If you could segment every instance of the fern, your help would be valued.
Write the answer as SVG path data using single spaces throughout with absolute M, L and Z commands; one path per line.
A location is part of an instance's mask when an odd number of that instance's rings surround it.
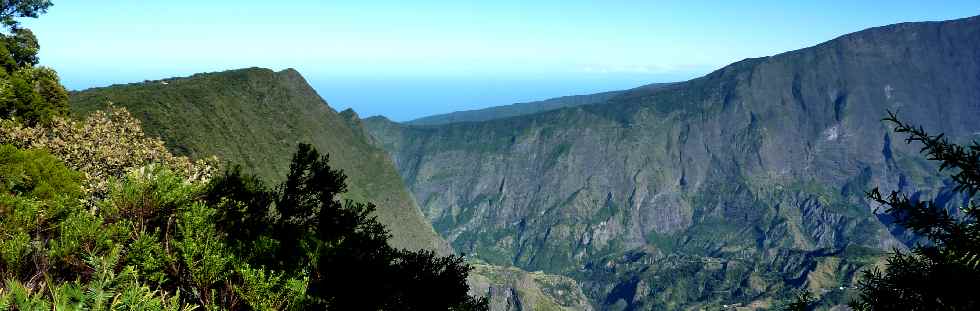
M 67 282 L 55 285 L 57 284 L 48 277 L 47 281 L 53 306 L 57 310 L 85 310 L 85 293 L 78 282 Z
M 18 281 L 14 280 L 8 280 L 5 285 L 10 292 L 11 305 L 16 307 L 17 310 L 24 311 L 42 311 L 51 309 L 50 303 L 44 299 L 43 295 L 39 292 L 35 292 L 28 288 Z

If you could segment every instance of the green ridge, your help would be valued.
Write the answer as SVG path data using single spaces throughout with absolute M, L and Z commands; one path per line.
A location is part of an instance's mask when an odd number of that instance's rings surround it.
M 328 106 L 295 70 L 289 69 L 278 72 L 266 69 L 251 68 L 245 69 L 90 89 L 70 94 L 71 109 L 79 117 L 106 107 L 107 103 L 126 108 L 141 121 L 148 135 L 161 137 L 175 154 L 199 158 L 214 155 L 227 162 L 241 164 L 264 179 L 277 183 L 286 175 L 291 155 L 300 142 L 312 143 L 319 151 L 330 155 L 331 164 L 344 170 L 350 186 L 349 198 L 378 204 L 378 217 L 393 232 L 392 244 L 397 247 L 434 249 L 444 253 L 451 251 L 422 216 L 386 154 L 370 144 L 351 112 L 341 115 Z

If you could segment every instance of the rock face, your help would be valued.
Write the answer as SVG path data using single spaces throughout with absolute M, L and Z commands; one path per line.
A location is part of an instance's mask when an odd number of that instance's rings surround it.
M 472 296 L 490 296 L 491 311 L 512 311 L 579 310 L 592 310 L 592 306 L 579 285 L 575 280 L 565 276 L 551 275 L 540 272 L 528 272 L 512 267 L 503 267 L 476 263 L 469 282 Z
M 904 119 L 962 141 L 980 132 L 980 17 L 952 21 L 899 24 L 860 31 L 811 47 L 778 55 L 740 61 L 697 79 L 658 88 L 640 88 L 616 93 L 603 102 L 507 118 L 423 126 L 398 124 L 379 117 L 363 120 L 375 142 L 390 152 L 397 168 L 428 219 L 456 249 L 492 263 L 571 276 L 578 280 L 594 304 L 604 309 L 668 309 L 733 305 L 767 306 L 790 288 L 811 287 L 831 303 L 843 300 L 857 270 L 877 260 L 882 251 L 910 242 L 912 237 L 891 226 L 888 219 L 875 213 L 862 194 L 873 186 L 911 191 L 923 196 L 949 193 L 936 169 L 879 120 L 891 109 Z
M 378 217 L 393 232 L 392 244 L 397 247 L 416 249 L 422 248 L 433 249 L 445 254 L 451 252 L 450 247 L 435 232 L 419 211 L 414 199 L 404 186 L 387 154 L 370 143 L 352 110 L 339 114 L 327 105 L 295 70 L 289 69 L 277 73 L 267 69 L 251 68 L 179 78 L 98 88 L 72 93 L 70 97 L 72 110 L 79 115 L 103 108 L 109 103 L 126 108 L 142 121 L 144 129 L 149 135 L 160 137 L 174 153 L 196 157 L 216 155 L 223 161 L 243 165 L 267 181 L 278 183 L 285 178 L 292 155 L 299 143 L 311 143 L 322 153 L 329 154 L 331 165 L 343 169 L 348 177 L 349 198 L 378 204 Z

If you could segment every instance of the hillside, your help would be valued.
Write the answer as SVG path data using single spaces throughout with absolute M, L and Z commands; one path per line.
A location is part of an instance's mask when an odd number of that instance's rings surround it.
M 251 68 L 238 70 L 91 89 L 70 94 L 71 108 L 79 117 L 106 107 L 107 103 L 126 108 L 143 123 L 144 130 L 151 136 L 161 137 L 173 153 L 194 158 L 216 155 L 223 161 L 241 164 L 264 179 L 278 183 L 285 179 L 291 157 L 299 143 L 311 143 L 321 152 L 329 154 L 331 164 L 344 170 L 348 178 L 350 199 L 377 203 L 379 219 L 390 228 L 394 236 L 392 242 L 396 247 L 436 249 L 444 253 L 451 251 L 421 216 L 411 194 L 406 191 L 387 155 L 367 142 L 362 130 L 329 107 L 294 69 L 276 72 L 266 69 Z
M 926 189 L 915 195 L 949 194 L 943 179 L 931 173 L 934 167 L 878 120 L 893 109 L 909 121 L 957 140 L 971 139 L 980 129 L 975 119 L 980 111 L 980 17 L 942 22 L 906 23 L 859 31 L 812 47 L 777 55 L 740 61 L 697 79 L 657 89 L 635 89 L 617 93 L 605 102 L 494 120 L 421 126 L 394 123 L 379 117 L 364 120 L 376 142 L 391 153 L 396 166 L 428 219 L 457 249 L 494 264 L 505 264 L 575 277 L 596 306 L 616 310 L 703 308 L 727 305 L 770 306 L 794 288 L 806 287 L 822 295 L 825 303 L 845 302 L 856 271 L 877 261 L 882 252 L 914 242 L 914 238 L 890 225 L 890 220 L 874 213 L 862 194 L 877 184 L 885 190 Z
M 539 101 L 520 103 L 502 106 L 498 106 L 481 109 L 455 112 L 424 117 L 409 121 L 404 123 L 410 125 L 439 125 L 460 122 L 478 122 L 527 115 L 564 108 L 603 103 L 627 91 L 611 91 L 593 94 L 565 96 Z M 657 90 L 669 87 L 675 83 L 656 83 L 638 87 L 632 90 Z
M 419 212 L 416 204 L 395 170 L 388 156 L 381 150 L 368 143 L 370 139 L 355 112 L 350 109 L 337 113 L 324 102 L 296 71 L 289 69 L 279 72 L 264 69 L 251 68 L 217 73 L 199 74 L 185 78 L 175 78 L 86 90 L 71 94 L 71 107 L 79 117 L 104 108 L 109 101 L 118 107 L 125 107 L 141 120 L 147 134 L 163 138 L 170 151 L 195 158 L 216 155 L 228 163 L 241 163 L 267 180 L 281 181 L 288 170 L 289 160 L 299 142 L 311 142 L 320 150 L 329 154 L 331 163 L 343 169 L 350 185 L 350 199 L 377 203 L 379 219 L 393 232 L 392 244 L 397 247 L 435 249 L 442 253 L 452 252 L 450 246 L 433 231 L 432 227 Z M 475 285 L 474 295 L 489 295 L 495 303 L 494 310 L 529 310 L 524 306 L 507 302 L 532 301 L 551 304 L 556 310 L 565 307 L 554 302 L 561 299 L 537 285 L 500 276 L 500 271 L 506 271 L 506 275 L 529 275 L 517 269 L 480 265 L 469 280 Z M 549 280 L 557 277 L 544 274 L 535 274 L 534 279 Z
M 619 94 L 621 92 L 615 91 L 584 95 L 579 95 L 567 96 L 532 102 L 518 103 L 502 106 L 498 106 L 481 109 L 454 112 L 450 113 L 428 116 L 405 122 L 405 124 L 416 125 L 437 125 L 460 122 L 478 122 L 531 114 L 562 108 L 601 103 Z
M 515 267 L 503 267 L 474 262 L 472 275 L 468 282 L 474 295 L 490 294 L 490 311 L 549 311 L 570 310 L 581 311 L 592 310 L 592 306 L 576 281 L 568 277 L 548 274 L 540 272 L 527 272 Z

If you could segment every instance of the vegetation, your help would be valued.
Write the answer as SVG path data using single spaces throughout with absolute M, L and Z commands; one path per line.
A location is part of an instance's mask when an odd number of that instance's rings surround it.
M 36 42 L 26 29 L 17 28 L 11 17 L 36 16 L 51 4 L 46 1 L 10 1 L 0 4 L 0 14 L 14 35 L 3 38 L 7 50 L 0 49 L 0 58 L 13 59 L 6 75 L 0 77 L 0 216 L 0 310 L 115 310 L 119 309 L 158 310 L 226 309 L 241 310 L 327 309 L 332 310 L 486 310 L 488 300 L 469 297 L 466 279 L 471 269 L 460 256 L 441 257 L 428 250 L 408 251 L 389 246 L 389 230 L 375 218 L 375 205 L 342 199 L 347 191 L 346 176 L 309 144 L 300 144 L 282 184 L 269 188 L 259 177 L 243 173 L 237 165 L 214 177 L 214 159 L 195 161 L 172 155 L 159 140 L 145 136 L 139 122 L 124 109 L 111 107 L 105 112 L 95 112 L 80 122 L 67 118 L 67 100 L 54 72 L 36 67 Z M 14 85 L 8 97 L 4 85 Z
M 920 127 L 915 127 L 899 120 L 895 114 L 891 113 L 884 120 L 896 125 L 895 132 L 908 134 L 907 143 L 918 142 L 923 144 L 922 150 L 929 160 L 938 161 L 940 171 L 950 170 L 954 172 L 951 176 L 954 184 L 952 191 L 963 195 L 964 206 L 952 210 L 935 200 L 920 200 L 896 191 L 884 196 L 877 188 L 868 193 L 869 198 L 885 207 L 885 212 L 893 217 L 898 224 L 927 238 L 930 243 L 917 245 L 908 252 L 896 250 L 887 260 L 887 265 L 884 271 L 877 269 L 866 271 L 857 285 L 860 292 L 858 299 L 850 303 L 851 308 L 858 310 L 975 310 L 980 308 L 980 300 L 970 284 L 980 283 L 980 228 L 977 224 L 980 214 L 977 203 L 972 198 L 980 188 L 980 145 L 975 141 L 968 146 L 952 143 L 941 134 L 933 136 Z
M 409 251 L 394 249 L 387 244 L 390 234 L 372 215 L 376 206 L 347 200 L 342 202 L 335 199 L 346 191 L 345 174 L 328 166 L 328 156 L 321 156 L 311 145 L 301 144 L 293 159 L 288 179 L 274 191 L 268 190 L 257 177 L 242 174 L 240 168 L 234 168 L 212 182 L 207 192 L 208 202 L 223 207 L 214 213 L 216 229 L 229 233 L 230 252 L 245 260 L 247 265 L 265 267 L 278 272 L 280 277 L 301 276 L 308 280 L 306 305 L 339 309 L 470 310 L 485 307 L 487 302 L 475 300 L 467 295 L 468 287 L 465 282 L 470 269 L 460 256 L 439 257 L 427 250 Z M 372 299 L 365 299 L 365 293 L 371 293 Z
M 213 155 L 229 163 L 240 164 L 243 168 L 273 185 L 283 182 L 288 174 L 291 157 L 298 142 L 309 143 L 322 153 L 330 154 L 332 166 L 348 173 L 346 199 L 375 202 L 379 207 L 376 214 L 392 233 L 391 243 L 396 247 L 411 249 L 435 249 L 446 255 L 450 250 L 419 212 L 414 201 L 384 151 L 370 145 L 356 124 L 349 124 L 338 113 L 333 112 L 297 72 L 290 70 L 276 72 L 266 69 L 251 68 L 215 73 L 199 74 L 189 77 L 113 86 L 72 93 L 70 97 L 72 113 L 74 118 L 90 118 L 104 111 L 126 108 L 140 123 L 147 136 L 160 137 L 165 147 L 176 155 L 205 160 Z
M 85 178 L 83 190 L 97 198 L 103 197 L 107 193 L 111 178 L 121 178 L 127 169 L 144 166 L 153 163 L 161 163 L 187 177 L 189 181 L 201 181 L 209 179 L 214 172 L 217 160 L 213 157 L 192 161 L 185 157 L 174 156 L 166 149 L 161 140 L 148 137 L 143 133 L 139 120 L 133 118 L 127 110 L 110 106 L 107 111 L 101 111 L 91 114 L 83 121 L 76 121 L 66 117 L 55 116 L 45 125 L 25 126 L 15 120 L 0 120 L 0 143 L 10 144 L 22 148 L 44 149 L 66 162 L 70 168 L 82 172 Z
M 334 309 L 477 310 L 485 308 L 488 302 L 470 297 L 465 281 L 470 269 L 459 256 L 439 257 L 430 251 L 406 251 L 389 247 L 387 230 L 371 215 L 374 205 L 334 199 L 346 189 L 343 173 L 334 169 L 310 145 L 300 145 L 288 180 L 274 190 L 268 190 L 257 177 L 242 174 L 239 168 L 232 169 L 208 182 L 193 181 L 163 165 L 154 164 L 131 170 L 111 186 L 108 195 L 91 210 L 83 204 L 82 175 L 48 153 L 39 149 L 23 150 L 6 144 L 0 148 L 0 257 L 0 277 L 7 280 L 0 292 L 0 307 L 22 310 L 66 306 L 97 309 L 118 307 L 160 309 L 203 307 L 207 309 Z
M 48 0 L 8 0 L 0 3 L 0 22 L 6 27 L 12 29 L 18 29 L 19 23 L 16 19 L 25 17 L 32 18 L 36 18 L 41 14 L 46 13 L 47 9 L 53 4 Z
M 0 21 L 8 30 L 10 34 L 0 34 L 0 118 L 13 118 L 28 124 L 49 121 L 51 117 L 66 114 L 68 110 L 68 93 L 60 83 L 56 72 L 49 68 L 37 66 L 39 45 L 36 38 L 29 29 L 20 28 L 15 18 L 22 17 L 36 17 L 44 12 L 51 5 L 50 1 L 26 0 L 0 2 Z

